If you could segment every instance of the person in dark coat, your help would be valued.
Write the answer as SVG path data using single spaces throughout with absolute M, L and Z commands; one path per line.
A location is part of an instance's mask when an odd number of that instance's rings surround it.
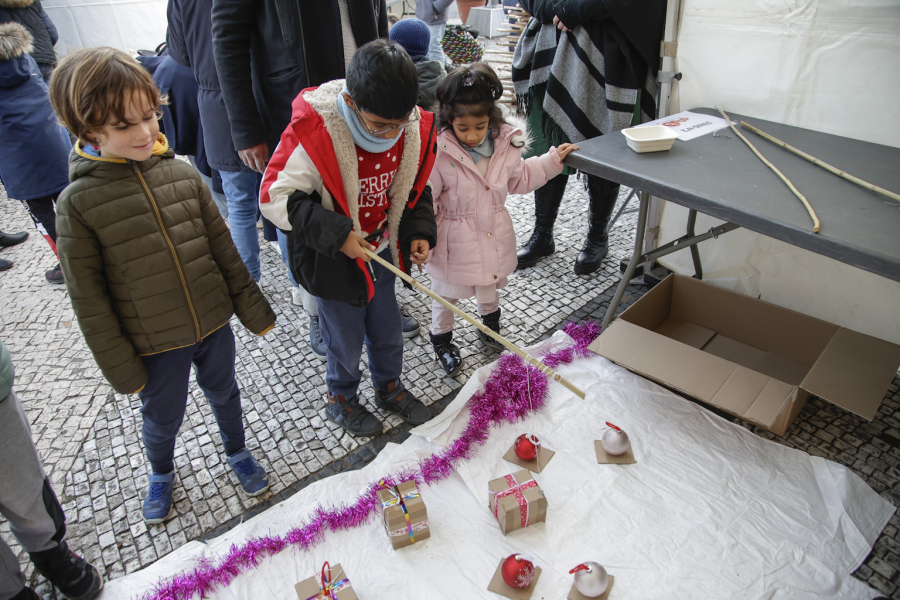
M 57 57 L 54 49 L 59 37 L 55 26 L 42 6 L 40 0 L 0 0 L 0 23 L 15 22 L 19 23 L 27 29 L 32 37 L 33 48 L 31 54 L 39 66 L 43 79 L 48 82 L 51 73 L 57 62 Z
M 347 20 L 357 48 L 375 39 L 388 37 L 386 0 L 339 0 L 335 2 L 257 2 L 253 0 L 213 0 L 212 30 L 215 59 L 231 124 L 234 144 L 244 163 L 261 173 L 291 118 L 291 103 L 301 90 L 332 80 L 344 77 L 347 61 L 343 33 L 343 19 Z
M 241 161 L 232 142 L 232 128 L 221 89 L 213 51 L 211 14 L 213 9 L 213 0 L 169 0 L 167 10 L 168 28 L 167 35 L 168 53 L 178 63 L 192 70 L 199 88 L 197 98 L 209 166 L 220 173 L 224 192 L 228 203 L 228 214 L 231 235 L 242 259 L 255 280 L 260 280 L 259 240 L 256 227 L 258 192 L 261 176 Z
M 430 59 L 429 49 L 431 34 L 428 25 L 422 20 L 415 18 L 408 18 L 400 21 L 390 29 L 390 41 L 399 43 L 407 52 L 413 60 L 418 74 L 419 86 L 417 105 L 426 110 L 433 111 L 436 100 L 436 92 L 438 85 L 447 77 L 447 72 L 442 61 Z
M 634 2 L 627 0 L 520 0 L 521 7 L 532 16 L 519 38 L 512 63 L 512 79 L 520 110 L 525 113 L 534 140 L 525 156 L 540 155 L 551 146 L 567 142 L 578 142 L 609 133 L 655 118 L 656 75 L 666 7 L 665 0 Z M 619 185 L 597 176 L 586 175 L 589 200 L 587 237 L 574 263 L 575 274 L 588 274 L 597 271 L 608 253 L 610 220 L 618 197 Z M 518 252 L 518 269 L 533 267 L 542 258 L 555 252 L 553 229 L 569 176 L 575 170 L 569 167 L 535 192 L 535 224 L 531 236 Z
M 60 125 L 50 103 L 47 84 L 43 80 L 40 68 L 31 55 L 32 37 L 24 26 L 16 22 L 0 24 L 0 177 L 9 197 L 25 202 L 36 227 L 56 253 L 56 224 L 55 205 L 58 194 L 68 185 L 68 156 L 71 146 L 68 134 Z M 49 282 L 59 284 L 65 283 L 58 265 L 45 274 Z
M 252 0 L 212 0 L 212 45 L 234 147 L 245 165 L 262 174 L 291 118 L 293 101 L 303 89 L 344 77 L 347 64 L 356 48 L 376 39 L 388 37 L 386 0 L 349 0 L 289 2 L 259 2 Z M 292 273 L 293 303 L 303 305 L 310 315 L 310 346 L 318 358 L 325 359 L 325 345 L 321 334 L 315 299 L 299 287 Z M 283 258 L 288 256 L 286 235 L 278 233 Z

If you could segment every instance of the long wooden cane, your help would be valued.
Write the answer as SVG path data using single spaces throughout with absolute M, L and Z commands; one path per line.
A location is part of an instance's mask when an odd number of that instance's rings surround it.
M 716 106 L 716 108 L 727 122 L 732 131 L 750 148 L 757 157 L 777 175 L 802 202 L 813 222 L 813 232 L 818 233 L 820 226 L 819 220 L 814 210 L 806 198 L 783 173 L 761 154 L 753 144 L 735 127 L 730 118 L 720 107 Z
M 496 332 L 475 320 L 465 312 L 447 301 L 424 286 L 420 284 L 417 280 L 403 272 L 368 249 L 363 248 L 365 254 L 418 290 L 424 293 L 461 317 L 481 331 L 494 339 L 548 376 L 552 380 L 560 383 L 581 398 L 585 398 L 585 392 L 573 384 L 561 375 Z

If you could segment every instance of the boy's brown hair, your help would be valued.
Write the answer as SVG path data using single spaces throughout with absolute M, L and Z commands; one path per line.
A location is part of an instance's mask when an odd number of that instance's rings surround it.
M 123 51 L 109 47 L 98 47 L 78 50 L 64 58 L 53 72 L 49 86 L 50 101 L 62 124 L 81 140 L 92 141 L 91 134 L 102 133 L 107 124 L 126 123 L 125 111 L 134 94 L 142 94 L 147 98 L 152 108 L 158 112 L 160 104 L 166 103 L 149 74 L 136 60 Z

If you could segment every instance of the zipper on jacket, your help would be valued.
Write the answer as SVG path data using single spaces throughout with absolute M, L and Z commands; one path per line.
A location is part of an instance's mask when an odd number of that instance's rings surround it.
M 188 286 L 178 258 L 177 253 L 167 233 L 157 205 L 153 196 L 142 175 L 138 166 L 133 162 L 129 161 L 147 196 L 160 227 L 160 230 L 171 252 L 186 298 L 195 326 L 197 341 L 201 341 L 201 336 L 198 317 L 192 303 Z

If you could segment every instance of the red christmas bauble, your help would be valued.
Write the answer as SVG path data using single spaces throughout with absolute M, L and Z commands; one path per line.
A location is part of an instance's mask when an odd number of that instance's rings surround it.
M 536 458 L 541 447 L 539 439 L 534 434 L 521 434 L 516 440 L 514 446 L 515 453 L 521 460 L 530 461 Z
M 503 563 L 501 569 L 501 574 L 506 584 L 514 588 L 521 589 L 527 588 L 532 582 L 535 574 L 534 566 L 532 562 L 523 556 L 514 554 L 506 558 Z

